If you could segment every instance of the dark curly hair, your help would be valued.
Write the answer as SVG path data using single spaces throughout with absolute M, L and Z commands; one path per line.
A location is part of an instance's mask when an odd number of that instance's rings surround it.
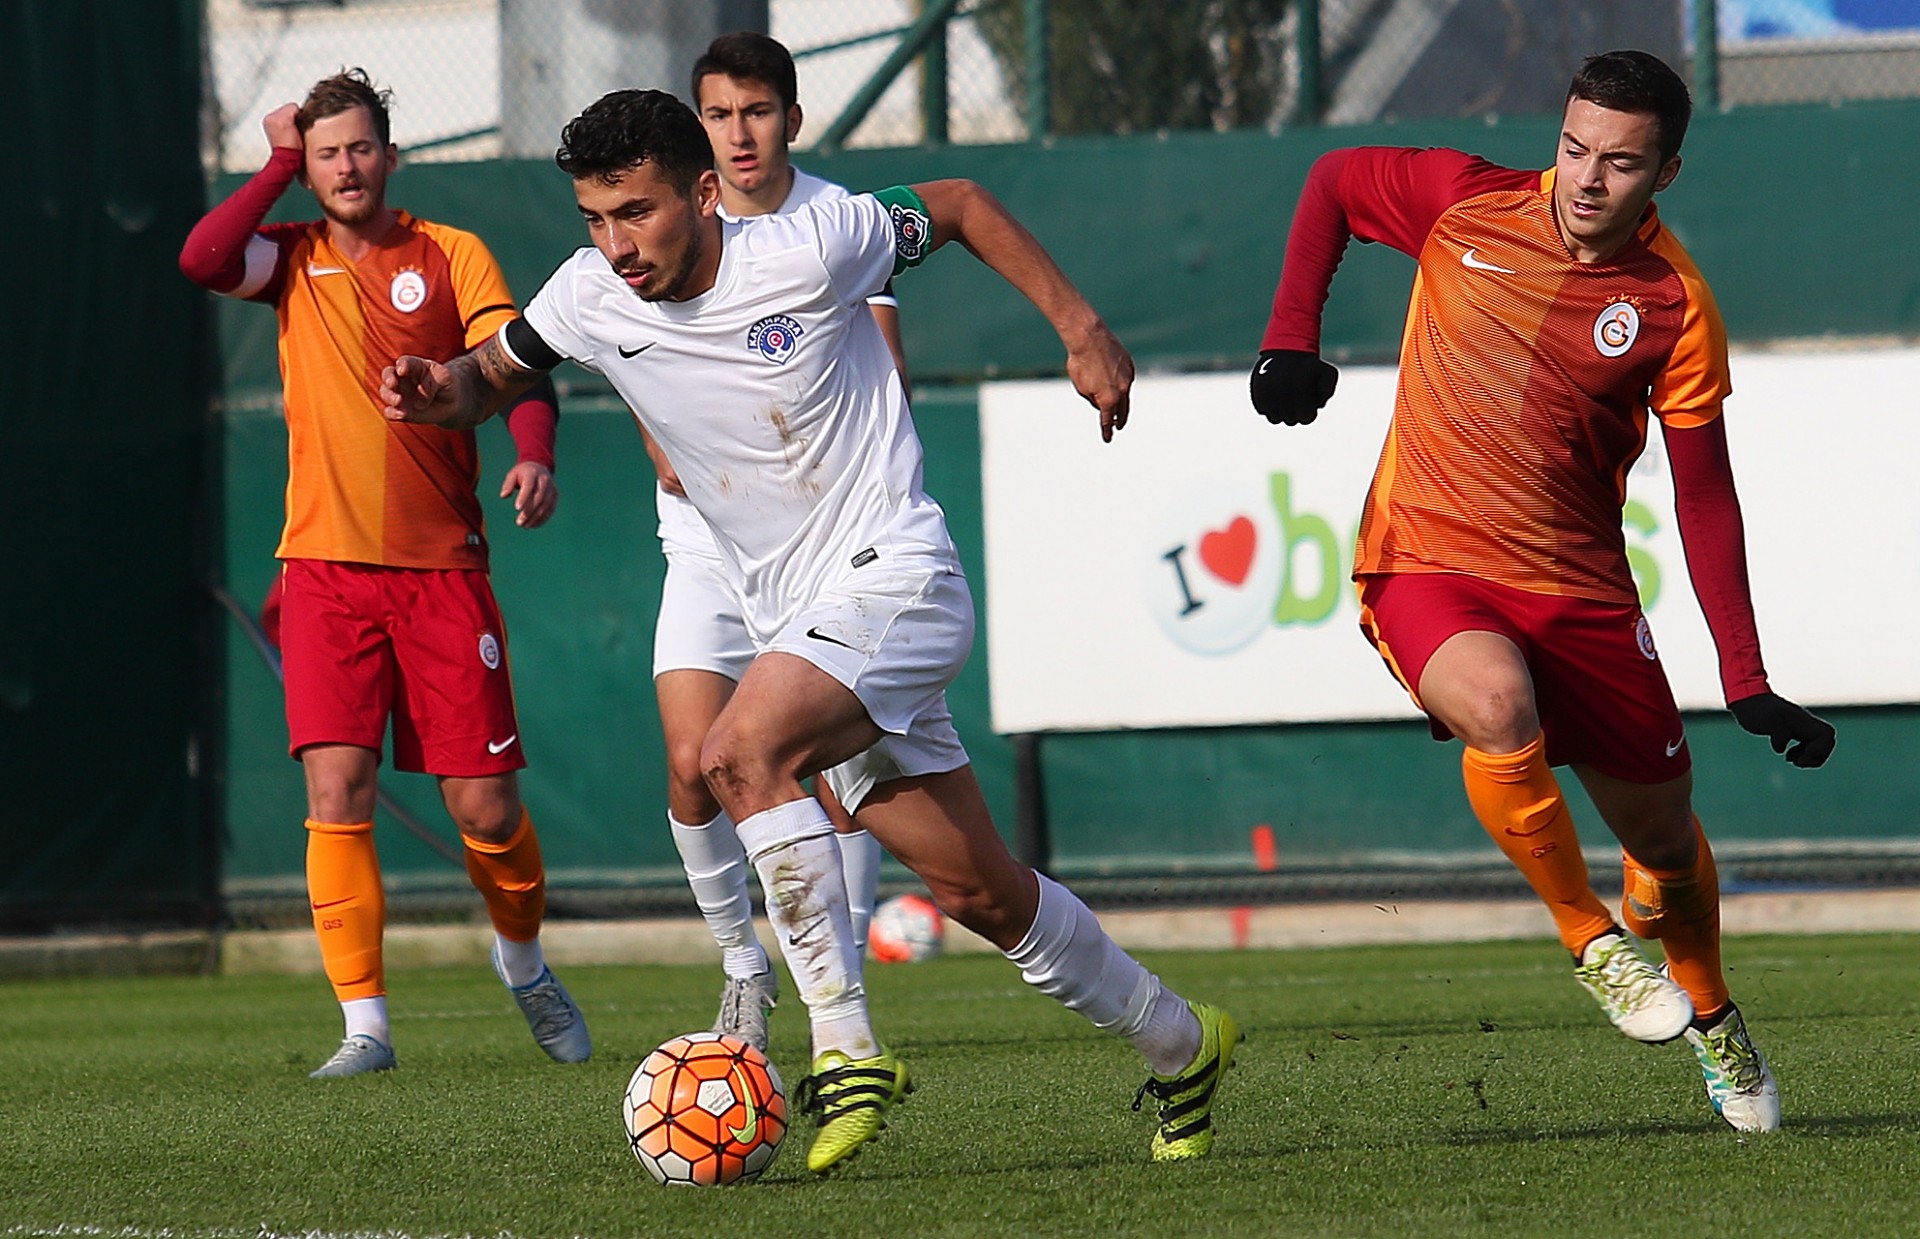
M 689 194 L 699 175 L 713 167 L 711 142 L 693 111 L 667 91 L 629 89 L 606 94 L 564 127 L 554 162 L 576 180 L 595 178 L 609 185 L 641 164 L 652 162 L 666 181 L 682 194 Z
M 375 131 L 383 147 L 390 142 L 390 118 L 391 91 L 375 87 L 366 71 L 356 66 L 322 80 L 313 86 L 296 114 L 296 130 L 304 137 L 316 121 L 362 107 L 370 112 Z
M 1665 62 L 1645 51 L 1627 50 L 1601 53 L 1584 60 L 1570 83 L 1567 100 L 1581 99 L 1608 110 L 1653 115 L 1655 122 L 1657 143 L 1663 163 L 1678 154 L 1691 118 L 1691 97 L 1685 83 Z

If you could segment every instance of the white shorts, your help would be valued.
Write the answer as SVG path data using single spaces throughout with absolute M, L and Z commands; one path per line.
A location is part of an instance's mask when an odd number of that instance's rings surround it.
M 971 653 L 975 622 L 971 593 L 965 578 L 946 564 L 873 564 L 852 573 L 814 599 L 764 647 L 806 659 L 852 691 L 885 735 L 863 754 L 822 773 L 850 813 L 855 811 L 875 785 L 899 778 L 948 772 L 969 763 L 953 724 L 944 693 Z
M 656 621 L 653 668 L 655 678 L 669 671 L 696 670 L 713 672 L 738 682 L 755 656 L 755 648 L 741 614 L 741 608 L 716 558 L 711 560 L 669 549 L 660 605 Z

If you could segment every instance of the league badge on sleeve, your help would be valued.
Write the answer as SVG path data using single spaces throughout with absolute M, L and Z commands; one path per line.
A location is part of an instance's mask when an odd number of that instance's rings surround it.
M 932 232 L 929 218 L 921 211 L 897 202 L 888 203 L 894 232 L 896 252 L 900 260 L 909 266 L 917 265 L 927 254 Z
M 933 227 L 925 203 L 912 188 L 901 184 L 873 192 L 873 198 L 886 210 L 893 235 L 894 257 L 894 276 L 919 264 L 928 256 L 933 246 Z
M 804 330 L 793 317 L 782 314 L 775 314 L 763 318 L 752 324 L 747 333 L 747 346 L 775 364 L 782 364 L 791 357 Z

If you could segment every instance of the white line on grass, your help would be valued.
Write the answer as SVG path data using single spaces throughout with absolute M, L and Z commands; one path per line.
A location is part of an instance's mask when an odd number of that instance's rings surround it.
M 511 1232 L 494 1232 L 484 1236 L 467 1233 L 459 1235 L 419 1235 L 393 1230 L 370 1230 L 339 1232 L 317 1229 L 281 1229 L 263 1224 L 256 1228 L 219 1228 L 141 1227 L 137 1226 L 111 1227 L 82 1224 L 62 1223 L 50 1226 L 18 1225 L 0 1230 L 0 1239 L 519 1239 Z

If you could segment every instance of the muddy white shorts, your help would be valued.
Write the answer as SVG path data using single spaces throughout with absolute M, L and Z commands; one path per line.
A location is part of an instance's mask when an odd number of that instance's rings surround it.
M 763 647 L 804 658 L 852 691 L 886 735 L 861 755 L 823 773 L 848 810 L 855 810 L 875 785 L 899 778 L 947 772 L 965 766 L 969 760 L 954 728 L 944 693 L 971 653 L 975 622 L 971 593 L 965 578 L 947 562 L 911 561 L 895 564 L 883 561 L 858 569 L 813 599 Z

